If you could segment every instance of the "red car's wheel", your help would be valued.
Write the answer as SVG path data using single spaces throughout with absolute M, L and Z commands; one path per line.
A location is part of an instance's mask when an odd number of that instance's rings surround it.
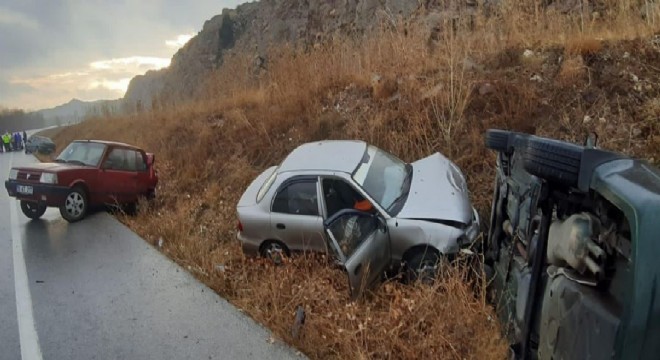
M 46 206 L 44 204 L 40 204 L 36 202 L 26 201 L 20 201 L 20 205 L 21 209 L 25 216 L 31 219 L 35 220 L 40 218 L 44 214 L 46 210 Z
M 60 212 L 62 217 L 69 222 L 75 222 L 80 220 L 86 216 L 88 205 L 87 193 L 80 187 L 73 187 L 66 196 L 64 203 L 60 207 Z

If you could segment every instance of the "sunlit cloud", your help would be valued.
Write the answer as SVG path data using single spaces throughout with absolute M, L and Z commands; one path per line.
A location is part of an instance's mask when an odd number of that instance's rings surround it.
M 69 85 L 78 82 L 80 78 L 90 75 L 88 72 L 65 72 L 67 73 L 52 74 L 44 76 L 27 78 L 12 78 L 10 81 L 11 84 L 16 84 L 27 85 L 36 88 L 47 86 L 51 84 L 56 84 Z
M 35 30 L 39 28 L 39 25 L 37 21 L 21 13 L 10 10 L 0 6 L 0 25 L 5 25 L 25 28 L 28 29 Z
M 131 56 L 133 57 L 117 58 L 97 61 L 90 63 L 90 68 L 98 70 L 106 70 L 117 69 L 122 70 L 135 68 L 144 69 L 144 68 L 151 69 L 160 69 L 169 66 L 170 62 L 170 58 L 168 58 L 137 56 Z
M 101 60 L 90 63 L 88 69 L 84 71 L 75 71 L 24 78 L 13 77 L 10 81 L 11 84 L 17 84 L 28 85 L 35 88 L 66 85 L 79 89 L 91 89 L 104 88 L 122 94 L 126 91 L 131 78 L 136 75 L 142 74 L 147 71 L 161 69 L 169 65 L 171 59 L 154 57 L 133 56 L 124 58 L 117 58 L 106 60 Z
M 168 47 L 176 50 L 184 46 L 191 38 L 195 36 L 195 35 L 196 34 L 193 33 L 189 34 L 183 34 L 179 35 L 174 39 L 165 41 L 166 46 Z
M 109 80 L 105 79 L 99 80 L 95 80 L 90 83 L 88 88 L 89 90 L 101 88 L 118 92 L 119 93 L 125 93 L 127 89 L 130 82 L 131 78 L 123 78 L 118 80 Z

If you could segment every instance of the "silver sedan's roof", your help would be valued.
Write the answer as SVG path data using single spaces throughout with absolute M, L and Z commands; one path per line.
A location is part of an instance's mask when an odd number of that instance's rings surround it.
M 345 172 L 352 173 L 355 169 L 363 156 L 367 146 L 366 142 L 354 140 L 323 140 L 325 141 L 312 142 L 301 145 L 295 149 L 284 159 L 279 168 L 278 172 L 315 170 Z

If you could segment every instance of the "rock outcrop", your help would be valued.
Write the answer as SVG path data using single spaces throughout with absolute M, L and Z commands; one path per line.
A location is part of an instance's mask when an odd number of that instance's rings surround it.
M 415 21 L 426 27 L 430 40 L 438 37 L 438 24 L 474 13 L 479 6 L 483 6 L 484 14 L 491 14 L 497 7 L 501 0 L 462 0 L 457 1 L 437 0 L 262 0 L 240 5 L 235 9 L 226 9 L 203 24 L 202 30 L 174 55 L 169 67 L 158 71 L 152 71 L 132 79 L 124 99 L 129 108 L 150 109 L 155 98 L 164 103 L 194 98 L 203 91 L 205 82 L 211 72 L 221 65 L 226 54 L 231 51 L 242 52 L 255 57 L 255 67 L 264 65 L 265 55 L 271 46 L 286 43 L 305 48 L 339 37 L 360 35 L 383 24 L 394 24 L 399 18 L 408 22 Z M 597 13 L 601 0 L 545 0 L 543 6 L 562 12 Z
M 152 71 L 132 79 L 124 99 L 128 103 L 144 108 L 150 108 L 153 99 L 159 98 L 167 100 L 191 98 L 199 94 L 209 73 L 222 64 L 223 56 L 232 49 L 239 51 L 248 51 L 256 56 L 264 54 L 270 46 L 285 43 L 307 46 L 324 41 L 338 35 L 359 34 L 374 28 L 383 22 L 393 22 L 398 17 L 408 17 L 418 8 L 421 2 L 410 0 L 344 0 L 340 1 L 320 0 L 261 0 L 263 1 L 243 4 L 232 10 L 226 9 L 220 14 L 205 22 L 202 30 L 174 55 L 168 68 L 157 71 Z

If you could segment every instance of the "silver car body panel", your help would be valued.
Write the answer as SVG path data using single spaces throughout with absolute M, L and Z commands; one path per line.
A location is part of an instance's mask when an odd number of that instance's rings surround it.
M 442 254 L 456 254 L 459 250 L 459 245 L 457 240 L 463 231 L 454 227 L 429 221 L 408 219 L 395 218 L 387 221 L 388 229 L 392 240 L 391 245 L 392 260 L 395 262 L 401 261 L 406 251 L 413 247 L 427 245 L 436 249 Z
M 270 239 L 270 201 L 262 201 L 267 199 L 270 200 L 269 195 L 273 189 L 273 185 L 269 190 L 264 197 L 261 202 L 257 203 L 257 194 L 266 180 L 275 170 L 276 165 L 268 168 L 255 178 L 244 192 L 241 197 L 237 205 L 238 217 L 242 225 L 243 231 L 238 232 L 237 237 L 241 244 L 245 255 L 254 256 L 258 255 L 259 247 L 264 240 Z
M 252 206 L 257 204 L 257 194 L 266 180 L 273 172 L 278 167 L 272 166 L 265 170 L 259 175 L 255 178 L 244 192 L 238 202 L 237 207 L 241 207 Z
M 271 230 L 269 239 L 281 241 L 286 244 L 289 249 L 296 251 L 305 251 L 326 252 L 324 233 L 323 218 L 320 216 L 287 214 L 283 213 L 271 212 L 270 219 L 270 226 Z
M 282 162 L 277 172 L 281 173 L 292 171 L 296 172 L 310 170 L 332 171 L 350 173 L 354 171 L 357 165 L 362 158 L 367 146 L 364 141 L 340 140 L 326 140 L 316 142 L 306 143 L 301 145 L 292 151 Z

